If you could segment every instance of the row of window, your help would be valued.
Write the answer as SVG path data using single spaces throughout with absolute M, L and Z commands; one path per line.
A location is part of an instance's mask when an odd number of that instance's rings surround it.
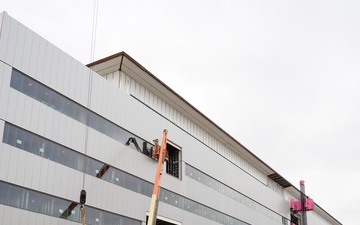
M 151 197 L 152 184 L 148 182 L 86 156 L 53 142 L 16 127 L 7 123 L 5 127 L 3 142 L 48 159 L 88 174 L 102 179 L 128 189 L 145 195 Z M 149 143 L 82 106 L 58 93 L 18 71 L 13 68 L 11 79 L 11 87 L 41 102 L 66 115 L 126 145 L 129 145 L 135 149 L 151 157 L 151 153 L 152 145 Z M 210 211 L 218 212 L 210 208 L 189 200 L 193 204 L 197 205 L 205 210 L 189 210 L 194 213 L 219 222 L 218 218 L 232 218 L 218 211 L 219 216 L 208 216 L 215 214 Z M 183 209 L 190 209 L 194 208 L 186 204 L 186 201 L 179 201 L 185 204 L 179 204 L 167 201 L 164 197 L 163 201 Z M 245 224 L 241 221 L 233 219 L 239 223 L 227 222 L 223 224 Z M 178 196 L 178 198 L 185 198 L 169 191 L 172 196 Z M 221 219 L 220 221 L 229 221 L 232 219 Z M 142 142 L 142 148 L 137 144 Z M 203 211 L 208 213 L 206 214 L 199 213 Z M 179 173 L 173 176 L 179 176 Z
M 284 224 L 283 219 L 283 217 L 278 214 L 246 196 L 235 190 L 215 179 L 187 164 L 186 165 L 186 170 L 185 175 L 213 189 L 222 194 L 235 200 L 271 218 L 279 222 L 280 223 Z
M 176 194 L 170 191 L 165 189 L 161 189 L 160 193 L 159 200 L 163 202 L 171 205 L 181 209 L 197 215 L 203 217 L 221 224 L 228 225 L 247 225 L 249 224 L 242 221 L 221 212 L 214 209 L 208 207 L 202 204 L 189 199 L 189 198 L 184 197 Z
M 125 188 L 145 195 L 151 197 L 152 189 L 153 185 L 149 182 L 144 181 L 125 172 L 94 159 L 68 148 L 23 129 L 15 126 L 6 122 L 4 127 L 3 142 L 15 147 L 66 166 L 87 174 L 104 180 Z
M 150 197 L 152 192 L 153 184 L 137 177 L 86 156 L 42 137 L 6 122 L 4 127 L 3 142 L 15 147 L 66 166 L 96 177 L 140 194 Z M 163 188 L 161 188 L 159 199 L 159 201 L 166 203 L 195 214 L 220 223 L 228 225 L 245 225 L 246 223 L 194 201 Z
M 114 123 L 98 115 L 93 112 L 70 99 L 62 95 L 13 68 L 12 71 L 10 86 L 15 89 L 27 95 L 32 98 L 37 100 L 61 113 L 66 115 L 98 131 L 123 144 L 127 144 L 136 150 L 141 152 L 150 157 L 151 155 L 152 144 L 151 144 L 131 133 L 120 127 Z M 140 144 L 138 146 L 135 142 Z M 135 141 L 130 141 L 135 139 Z
M 81 222 L 80 204 L 52 196 L 32 190 L 7 183 L 0 181 L 0 204 L 6 205 L 30 211 L 77 222 Z M 86 205 L 86 220 L 87 224 L 100 225 L 140 225 L 141 221 L 136 220 L 116 214 L 101 210 Z
M 12 71 L 10 86 L 15 89 L 37 100 L 61 113 L 66 115 L 106 135 L 111 138 L 136 150 L 152 158 L 152 149 L 153 145 L 140 138 L 108 120 L 98 115 L 77 103 L 66 97 L 65 97 L 46 86 L 38 82 L 13 68 Z M 179 159 L 176 163 L 172 163 L 174 169 L 169 170 L 170 174 L 180 179 L 180 174 Z M 175 162 L 179 155 L 178 151 L 177 154 L 171 155 L 170 160 Z

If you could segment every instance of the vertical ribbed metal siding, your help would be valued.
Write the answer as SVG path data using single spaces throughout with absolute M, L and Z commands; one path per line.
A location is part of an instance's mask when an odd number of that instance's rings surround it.
M 267 176 L 266 176 L 230 149 L 228 148 L 222 143 L 206 132 L 197 125 L 155 95 L 147 89 L 121 71 L 118 80 L 115 78 L 117 74 L 109 74 L 105 76 L 105 78 L 118 84 L 117 86 L 121 89 L 128 93 L 133 95 L 141 101 L 189 133 L 217 152 L 225 157 L 248 173 L 250 174 L 265 184 L 267 184 Z

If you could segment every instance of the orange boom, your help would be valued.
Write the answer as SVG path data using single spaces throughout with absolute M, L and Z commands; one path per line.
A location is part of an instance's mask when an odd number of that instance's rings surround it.
M 152 156 L 158 160 L 157 170 L 155 176 L 154 186 L 153 190 L 152 195 L 149 212 L 149 216 L 148 220 L 147 225 L 155 225 L 156 223 L 157 212 L 158 206 L 158 200 L 160 183 L 163 167 L 164 162 L 168 160 L 168 153 L 166 148 L 167 138 L 167 131 L 166 128 L 163 132 L 162 143 L 159 147 L 158 140 L 154 140 L 155 146 L 153 150 Z

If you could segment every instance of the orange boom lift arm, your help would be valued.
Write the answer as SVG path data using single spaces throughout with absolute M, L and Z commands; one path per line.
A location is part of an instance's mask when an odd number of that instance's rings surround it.
M 158 202 L 160 183 L 163 167 L 164 162 L 169 160 L 168 159 L 168 153 L 166 147 L 167 139 L 167 135 L 168 131 L 165 129 L 163 132 L 162 142 L 161 146 L 158 145 L 158 141 L 154 139 L 155 146 L 152 153 L 152 156 L 158 160 L 157 170 L 155 176 L 154 186 L 153 190 L 152 195 L 149 212 L 149 216 L 148 220 L 147 225 L 155 225 L 156 223 L 157 212 L 158 206 Z

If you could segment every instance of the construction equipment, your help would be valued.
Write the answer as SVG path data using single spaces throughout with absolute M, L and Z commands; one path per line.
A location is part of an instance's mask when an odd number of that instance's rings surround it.
M 162 142 L 161 147 L 159 144 L 157 139 L 153 141 L 155 145 L 153 149 L 152 156 L 158 160 L 157 170 L 156 171 L 154 185 L 152 195 L 149 212 L 149 216 L 148 220 L 147 225 L 154 225 L 156 224 L 156 220 L 158 207 L 158 201 L 160 185 L 160 181 L 162 173 L 163 167 L 164 162 L 169 160 L 167 159 L 169 159 L 166 147 L 167 139 L 167 135 L 168 131 L 165 129 L 163 132 Z
M 129 146 L 131 142 L 132 143 L 133 143 L 135 147 L 138 152 L 143 152 L 143 151 L 138 144 L 135 138 L 134 137 L 130 137 L 126 143 L 124 144 L 127 146 Z
M 86 192 L 83 188 L 83 190 L 81 190 L 80 195 L 80 201 L 81 207 L 80 205 L 81 217 L 82 225 L 85 225 L 86 223 L 85 212 L 85 208 L 84 206 L 86 202 Z
M 314 209 L 314 200 L 305 195 L 305 187 L 304 182 L 302 179 L 300 182 L 300 200 L 296 201 L 292 199 L 290 199 L 290 208 L 292 212 L 301 214 L 300 215 L 302 225 L 307 225 L 307 217 L 306 212 Z M 297 218 L 296 221 L 291 221 L 291 225 L 297 225 L 298 223 Z

